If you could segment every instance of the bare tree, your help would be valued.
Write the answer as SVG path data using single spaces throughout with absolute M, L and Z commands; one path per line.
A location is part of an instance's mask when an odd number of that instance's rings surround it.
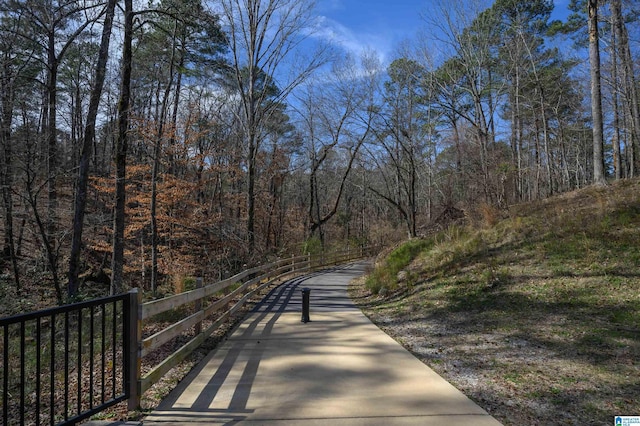
M 490 152 L 495 142 L 495 119 L 498 111 L 497 103 L 506 89 L 506 83 L 502 81 L 496 68 L 495 48 L 499 43 L 499 29 L 497 16 L 484 8 L 487 3 L 481 0 L 469 2 L 454 1 L 450 2 L 440 2 L 437 14 L 429 19 L 429 23 L 439 30 L 441 43 L 456 54 L 440 68 L 439 84 L 444 92 L 456 91 L 460 99 L 465 100 L 458 105 L 441 105 L 441 107 L 455 107 L 454 113 L 473 127 L 480 161 L 482 188 L 486 202 L 493 202 L 495 197 L 491 187 Z
M 39 1 L 31 2 L 23 2 L 11 1 L 9 5 L 24 14 L 26 25 L 17 30 L 19 35 L 29 42 L 39 44 L 44 53 L 42 60 L 46 69 L 46 76 L 44 84 L 46 96 L 45 110 L 47 155 L 48 197 L 47 238 L 53 239 L 57 224 L 56 221 L 58 202 L 56 179 L 58 172 L 58 129 L 57 125 L 58 77 L 59 67 L 67 51 L 91 23 L 95 22 L 97 16 L 91 16 L 92 10 L 99 10 L 98 5 L 91 2 L 43 2 Z M 85 17 L 82 22 L 77 19 L 81 16 Z
M 286 60 L 291 58 L 299 46 L 307 37 L 313 25 L 311 13 L 315 2 L 308 0 L 221 0 L 224 17 L 229 28 L 230 45 L 233 57 L 232 64 L 236 87 L 241 105 L 239 113 L 246 151 L 247 187 L 247 241 L 251 252 L 255 251 L 255 193 L 257 174 L 256 160 L 262 141 L 262 129 L 270 115 L 281 102 L 315 70 L 327 61 L 327 49 L 322 49 L 305 58 L 299 57 L 293 62 L 288 64 L 288 75 L 283 70 Z M 278 87 L 278 93 L 273 93 L 273 83 Z
M 37 73 L 38 68 L 34 66 L 34 58 L 33 45 L 25 44 L 19 34 L 18 29 L 24 25 L 22 14 L 18 14 L 12 19 L 4 19 L 0 27 L 0 185 L 2 194 L 4 214 L 4 243 L 0 256 L 0 268 L 6 260 L 10 260 L 17 292 L 21 289 L 20 277 L 17 259 L 13 212 L 15 207 L 13 198 L 15 165 L 13 132 L 14 118 L 18 109 L 17 105 L 27 97 L 34 94 L 26 88 L 31 85 L 27 75 Z
M 37 210 L 38 202 L 29 203 L 39 225 L 41 221 L 44 225 L 38 226 L 43 242 L 49 269 L 56 288 L 56 293 L 60 302 L 62 297 L 59 282 L 58 260 L 61 242 L 57 235 L 58 223 L 58 198 L 57 179 L 60 172 L 58 138 L 58 104 L 59 68 L 69 50 L 74 46 L 90 25 L 96 21 L 101 10 L 101 3 L 72 1 L 66 2 L 48 1 L 19 2 L 13 0 L 3 3 L 3 12 L 10 11 L 21 18 L 22 25 L 12 29 L 13 34 L 25 44 L 34 48 L 33 58 L 40 61 L 44 69 L 42 121 L 46 141 L 47 201 L 47 216 L 45 222 Z
M 324 243 L 324 225 L 336 215 L 353 165 L 363 144 L 370 138 L 376 110 L 374 101 L 380 64 L 375 56 L 364 54 L 359 66 L 351 56 L 335 63 L 331 73 L 321 77 L 315 86 L 310 87 L 303 102 L 304 110 L 300 111 L 307 137 L 307 146 L 309 158 L 309 196 L 308 215 L 310 236 L 317 236 Z M 323 179 L 323 171 L 331 170 L 339 179 Z M 330 164 L 339 158 L 338 166 Z M 329 190 L 329 185 L 335 188 Z
M 80 270 L 80 254 L 81 250 L 84 219 L 87 197 L 87 190 L 90 162 L 95 134 L 96 119 L 105 78 L 112 27 L 117 0 L 109 0 L 106 6 L 99 54 L 95 72 L 95 81 L 92 89 L 87 118 L 83 137 L 82 150 L 79 165 L 75 197 L 72 245 L 70 254 L 68 278 L 67 293 L 70 298 L 77 292 L 79 285 L 78 279 Z
M 421 195 L 425 192 L 428 197 L 431 193 L 432 186 L 429 178 L 424 192 L 419 187 L 423 174 L 430 178 L 433 166 L 428 161 L 431 157 L 433 124 L 431 107 L 432 103 L 429 79 L 431 75 L 424 66 L 414 59 L 402 58 L 392 62 L 387 71 L 389 79 L 385 84 L 385 104 L 380 115 L 384 125 L 376 131 L 378 145 L 383 148 L 384 158 L 377 160 L 382 177 L 385 183 L 385 189 L 369 187 L 374 193 L 388 202 L 396 209 L 405 222 L 409 238 L 417 236 L 417 217 Z M 427 198 L 427 215 L 430 214 L 430 198 Z

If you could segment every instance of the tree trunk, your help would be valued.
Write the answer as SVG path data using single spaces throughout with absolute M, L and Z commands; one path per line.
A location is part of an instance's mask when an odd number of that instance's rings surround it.
M 602 109 L 601 80 L 600 57 L 598 29 L 598 0 L 588 0 L 588 12 L 589 20 L 588 24 L 589 36 L 589 53 L 591 81 L 591 103 L 593 131 L 593 183 L 597 185 L 606 185 L 604 162 L 603 116 Z
M 173 105 L 172 117 L 171 121 L 172 129 L 169 141 L 169 166 L 168 173 L 174 175 L 178 175 L 178 170 L 175 156 L 176 134 L 178 113 L 181 95 L 182 79 L 182 70 L 184 69 L 186 52 L 181 51 L 178 69 L 175 93 L 175 97 Z M 181 45 L 185 46 L 186 27 L 183 27 Z
M 541 101 L 540 109 L 541 109 L 540 113 L 542 121 L 543 143 L 543 147 L 545 151 L 545 165 L 547 176 L 546 175 L 547 181 L 548 191 L 546 195 L 547 197 L 554 194 L 553 180 L 552 171 L 551 167 L 553 159 L 553 155 L 550 149 L 549 138 L 549 128 L 545 106 L 546 101 L 545 100 L 544 89 L 540 86 L 540 103 Z
M 47 62 L 48 73 L 47 78 L 47 94 L 48 98 L 47 117 L 47 188 L 48 192 L 47 203 L 47 224 L 46 229 L 47 237 L 51 246 L 55 246 L 55 235 L 57 227 L 57 205 L 58 207 L 56 180 L 58 169 L 57 125 L 56 121 L 57 117 L 57 82 L 58 62 L 55 51 L 55 33 L 51 32 L 48 37 Z
M 322 227 L 337 213 L 340 202 L 343 196 L 348 177 L 352 169 L 354 161 L 358 154 L 360 148 L 364 143 L 370 130 L 370 123 L 368 123 L 366 131 L 360 138 L 350 154 L 349 161 L 343 174 L 340 183 L 333 207 L 328 213 L 323 216 L 320 216 L 319 209 L 319 205 L 317 206 L 318 210 L 318 216 L 317 220 L 311 217 L 310 231 L 312 236 L 317 229 L 320 233 L 321 239 L 324 246 L 324 237 Z M 315 189 L 317 196 L 317 183 Z
M 320 205 L 317 184 L 317 174 L 319 167 L 319 162 L 316 157 L 315 148 L 312 157 L 312 163 L 311 172 L 309 175 L 309 212 L 308 216 L 310 225 L 309 231 L 309 238 L 313 237 L 317 229 L 319 232 L 322 237 L 322 230 L 320 226 L 315 226 L 315 224 L 320 222 L 321 215 L 320 210 Z
M 41 216 L 38 207 L 38 190 L 34 189 L 33 184 L 35 180 L 32 166 L 28 165 L 25 170 L 25 179 L 27 192 L 26 199 L 32 211 L 42 243 L 45 249 L 45 253 L 47 258 L 47 268 L 51 274 L 56 294 L 57 300 L 59 304 L 63 304 L 63 296 L 57 269 L 57 258 L 55 248 L 51 243 L 47 234 L 46 223 Z
M 124 250 L 125 209 L 126 195 L 126 160 L 128 139 L 129 115 L 131 83 L 132 59 L 133 6 L 131 0 L 124 0 L 125 8 L 124 37 L 122 59 L 122 74 L 121 91 L 118 106 L 118 132 L 115 145 L 116 188 L 113 232 L 112 259 L 111 294 L 116 294 L 121 291 L 123 282 Z
M 630 157 L 629 161 L 630 169 L 629 177 L 635 177 L 635 172 L 640 166 L 640 131 L 640 109 L 638 92 L 634 74 L 633 63 L 630 50 L 628 35 L 621 12 L 621 0 L 612 0 L 611 5 L 613 20 L 614 30 L 618 44 L 618 51 L 622 66 L 622 77 L 624 84 L 626 95 L 625 97 L 631 117 L 631 132 L 632 139 L 629 151 Z
M 247 231 L 248 247 L 249 253 L 254 253 L 255 249 L 255 186 L 257 175 L 257 167 L 256 162 L 258 149 L 256 139 L 252 129 L 249 130 L 248 157 L 248 172 L 247 203 Z
M 69 297 L 75 295 L 79 287 L 80 259 L 84 219 L 87 200 L 87 191 L 90 163 L 95 135 L 95 127 L 99 104 L 104 84 L 114 14 L 117 0 L 109 0 L 106 11 L 98 59 L 96 66 L 96 79 L 91 94 L 86 124 L 83 137 L 82 150 L 79 165 L 75 197 L 72 241 L 69 264 L 67 293 Z
M 157 134 L 153 152 L 152 183 L 150 213 L 151 219 L 151 261 L 152 265 L 151 274 L 151 287 L 153 294 L 156 294 L 159 274 L 158 269 L 158 264 L 159 252 L 158 247 L 159 239 L 157 221 L 157 187 L 162 151 L 162 142 L 164 137 L 165 127 L 165 120 L 167 115 L 169 95 L 173 86 L 174 65 L 176 50 L 176 39 L 177 23 L 174 23 L 173 41 L 171 57 L 169 61 L 170 65 L 167 84 L 164 91 L 161 106 L 160 113 L 156 114 L 157 126 Z
M 616 53 L 617 51 L 618 37 L 614 18 L 612 21 L 611 44 L 611 69 L 613 116 L 613 135 L 612 140 L 614 176 L 616 180 L 620 180 L 622 177 L 621 148 L 620 116 L 619 111 L 620 111 L 619 102 L 620 86 L 618 80 L 618 62 Z
M 0 166 L 0 184 L 2 187 L 2 194 L 4 210 L 4 245 L 1 256 L 2 261 L 7 260 L 11 263 L 17 292 L 19 293 L 21 289 L 20 278 L 17 262 L 13 224 L 13 199 L 12 195 L 13 183 L 12 148 L 11 128 L 13 116 L 13 88 L 4 85 L 10 86 L 10 71 L 7 63 L 2 70 L 2 76 L 0 89 L 2 93 L 0 97 L 2 104 L 2 115 L 0 118 L 0 143 L 2 147 Z
M 521 174 L 518 150 L 518 143 L 520 116 L 519 91 L 519 68 L 516 68 L 516 71 L 514 81 L 514 85 L 511 102 L 512 107 L 510 112 L 511 126 L 510 144 L 511 146 L 511 156 L 512 166 L 515 171 L 515 177 L 513 181 L 513 194 L 512 199 L 517 202 L 521 200 L 521 192 L 520 188 Z
M 158 239 L 159 241 L 157 222 L 157 184 L 159 169 L 162 135 L 161 136 L 162 128 L 161 125 L 154 145 L 153 156 L 153 161 L 151 181 L 151 197 L 150 208 L 151 230 L 151 289 L 153 294 L 155 295 L 157 291 L 158 275 Z

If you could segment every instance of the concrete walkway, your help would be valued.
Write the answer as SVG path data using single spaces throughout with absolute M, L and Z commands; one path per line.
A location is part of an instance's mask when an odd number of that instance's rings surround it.
M 145 426 L 231 424 L 304 425 L 500 425 L 497 421 L 375 326 L 353 305 L 346 292 L 348 282 L 364 273 L 365 262 L 324 271 L 290 281 L 274 290 L 235 331 L 230 338 L 203 360 L 143 422 Z M 301 323 L 301 288 L 310 288 L 310 323 Z

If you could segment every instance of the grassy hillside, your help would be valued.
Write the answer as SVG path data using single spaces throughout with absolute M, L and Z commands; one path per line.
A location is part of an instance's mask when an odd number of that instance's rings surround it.
M 617 183 L 605 188 L 589 188 L 540 202 L 515 207 L 501 219 L 486 213 L 484 225 L 450 227 L 432 238 L 407 242 L 380 260 L 370 276 L 352 287 L 354 299 L 377 324 L 400 341 L 426 363 L 506 424 L 612 424 L 613 415 L 640 415 L 640 180 Z

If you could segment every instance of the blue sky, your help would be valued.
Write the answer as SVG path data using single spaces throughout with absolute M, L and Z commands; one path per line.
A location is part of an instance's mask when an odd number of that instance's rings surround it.
M 321 26 L 336 43 L 341 45 L 347 50 L 353 53 L 358 53 L 366 48 L 373 48 L 383 55 L 389 54 L 398 43 L 404 39 L 412 38 L 425 23 L 419 16 L 425 1 L 415 0 L 369 0 L 365 2 L 354 0 L 318 0 L 318 12 L 321 16 Z
M 428 12 L 430 7 L 434 7 L 434 1 L 428 0 L 318 0 L 316 11 L 320 20 L 321 35 L 347 51 L 357 55 L 366 49 L 376 50 L 381 56 L 383 62 L 389 60 L 398 44 L 404 40 L 415 39 L 419 32 L 426 29 L 426 23 L 422 16 Z M 566 8 L 569 0 L 554 0 L 555 8 L 553 19 L 559 19 L 566 15 Z

